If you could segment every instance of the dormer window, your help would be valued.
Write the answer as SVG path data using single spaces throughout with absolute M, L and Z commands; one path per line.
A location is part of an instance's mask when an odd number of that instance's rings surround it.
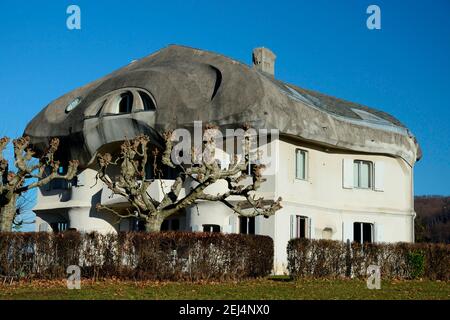
M 156 103 L 151 93 L 139 88 L 125 88 L 112 91 L 98 98 L 89 105 L 84 114 L 86 118 L 97 118 L 105 116 L 122 115 L 146 111 L 156 111 Z
M 133 95 L 131 92 L 127 91 L 128 92 L 125 92 L 120 95 L 119 104 L 119 113 L 131 113 L 133 106 Z

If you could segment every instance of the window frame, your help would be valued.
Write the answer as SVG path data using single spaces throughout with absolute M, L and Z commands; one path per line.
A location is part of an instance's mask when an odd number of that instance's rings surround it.
M 135 109 L 133 112 L 137 113 L 140 112 L 156 112 L 157 106 L 155 98 L 154 99 L 153 95 L 146 91 L 142 90 L 136 90 L 137 96 L 140 99 L 136 101 L 137 104 Z M 150 100 L 153 105 L 153 109 L 146 109 L 145 107 L 145 103 L 143 97 L 143 96 L 147 96 Z
M 136 87 L 126 87 L 124 88 L 114 90 L 98 98 L 91 104 L 87 108 L 84 113 L 84 119 L 94 119 L 112 116 L 120 116 L 143 112 L 156 112 L 157 108 L 157 102 L 153 94 L 144 88 Z M 120 112 L 120 107 L 119 105 L 123 97 L 121 96 L 130 92 L 132 99 L 131 112 Z M 147 96 L 153 104 L 154 110 L 150 109 L 146 111 L 142 95 Z
M 115 102 L 118 105 L 115 107 L 117 112 L 115 113 L 118 115 L 131 114 L 133 111 L 135 104 L 135 100 L 134 93 L 130 90 L 126 90 L 125 92 L 119 93 Z M 121 105 L 124 99 L 127 99 L 127 110 L 125 111 L 120 111 Z
M 255 235 L 256 233 L 256 217 L 239 217 L 239 234 Z M 244 226 L 242 222 L 244 221 L 245 219 L 245 232 L 244 230 Z
M 308 167 L 309 152 L 307 150 L 299 148 L 296 148 L 295 151 L 295 180 L 306 181 L 308 181 L 308 176 L 309 172 Z M 299 152 L 301 155 L 302 153 L 304 154 L 304 158 L 303 165 L 304 166 L 303 171 L 303 177 L 299 177 L 297 176 L 298 170 L 298 161 L 297 161 Z
M 373 243 L 375 242 L 374 231 L 374 224 L 375 223 L 355 221 L 357 222 L 353 222 L 353 241 L 361 244 L 368 243 Z M 364 241 L 364 228 L 365 224 L 366 226 L 369 225 L 370 227 L 370 241 Z M 360 238 L 359 243 L 355 238 L 355 232 L 354 232 L 356 223 L 357 224 L 360 224 Z
M 310 224 L 310 218 L 307 216 L 299 215 L 295 215 L 295 232 L 294 236 L 295 238 L 306 239 L 310 239 L 310 232 L 309 228 Z M 304 235 L 305 236 L 301 237 L 301 229 L 300 231 L 301 225 L 301 221 L 303 220 L 304 222 Z M 299 223 L 300 221 L 300 225 Z
M 354 160 L 353 161 L 353 188 L 357 189 L 368 190 L 373 190 L 374 188 L 374 178 L 375 174 L 374 170 L 374 164 L 372 161 L 366 160 L 356 159 Z M 368 164 L 369 168 L 368 173 L 369 173 L 368 180 L 368 187 L 363 187 L 361 181 L 362 181 L 361 177 L 361 171 L 362 173 L 361 166 L 363 164 Z M 355 164 L 358 164 L 358 169 L 357 184 L 355 184 Z

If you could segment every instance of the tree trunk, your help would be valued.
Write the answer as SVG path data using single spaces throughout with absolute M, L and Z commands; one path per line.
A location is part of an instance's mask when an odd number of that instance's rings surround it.
M 161 226 L 164 220 L 163 218 L 151 216 L 149 217 L 148 217 L 145 224 L 145 228 L 146 232 L 152 233 L 155 232 L 160 232 L 161 230 Z
M 16 214 L 16 207 L 17 195 L 14 195 L 10 201 L 4 206 L 3 205 L 0 209 L 0 232 L 8 232 L 12 231 L 13 222 Z

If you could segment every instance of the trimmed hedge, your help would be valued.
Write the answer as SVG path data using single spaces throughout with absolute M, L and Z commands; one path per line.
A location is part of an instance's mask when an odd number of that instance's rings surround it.
M 154 233 L 138 233 L 134 232 L 103 235 L 97 233 L 83 234 L 71 231 L 57 234 L 43 233 L 0 233 L 0 275 L 22 278 L 51 279 L 67 278 L 66 270 L 69 265 L 80 265 L 82 278 L 111 278 L 153 280 L 237 280 L 267 276 L 273 268 L 273 241 L 270 237 L 233 234 L 172 232 Z
M 378 265 L 381 269 L 382 278 L 390 278 L 411 279 L 423 277 L 433 280 L 450 280 L 450 244 L 415 243 L 371 244 L 367 243 L 362 245 L 354 242 L 350 244 L 338 241 L 323 240 L 293 239 L 288 242 L 287 252 L 288 256 L 288 269 L 291 275 L 296 278 L 303 277 L 350 277 L 367 278 L 367 266 L 372 265 Z

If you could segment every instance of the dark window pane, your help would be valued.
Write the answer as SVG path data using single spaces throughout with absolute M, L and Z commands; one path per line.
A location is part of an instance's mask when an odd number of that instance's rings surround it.
M 307 229 L 307 219 L 309 218 L 302 216 L 296 216 L 296 232 L 295 236 L 298 238 L 306 238 L 307 232 L 306 227 Z
M 54 233 L 62 232 L 67 230 L 68 226 L 68 224 L 64 222 L 53 222 L 55 223 L 50 223 L 50 225 Z
M 139 220 L 138 223 L 137 230 L 140 231 L 145 231 L 145 222 L 141 220 Z
M 52 231 L 56 233 L 59 232 L 58 223 L 50 223 L 50 225 L 52 229 Z
M 146 111 L 153 111 L 156 109 L 155 105 L 153 101 L 146 93 L 140 92 L 139 93 L 139 94 L 142 100 L 144 109 Z
M 132 110 L 133 100 L 133 96 L 131 92 L 126 92 L 121 95 L 121 98 L 119 104 L 119 113 L 130 113 Z
M 366 242 L 371 243 L 372 241 L 372 225 L 369 223 L 364 223 L 363 226 L 363 242 Z
M 212 225 L 206 224 L 208 225 L 203 225 L 203 232 L 220 232 L 220 226 L 218 225 Z
M 245 217 L 241 217 L 239 218 L 240 222 L 240 233 L 243 234 L 247 234 L 247 218 Z
M 161 226 L 161 231 L 168 231 L 169 229 L 169 222 L 168 220 L 164 220 Z
M 248 219 L 248 234 L 255 234 L 255 217 L 251 217 L 249 218 Z
M 151 162 L 147 162 L 147 163 L 145 167 L 145 178 L 148 179 L 154 179 L 154 173 L 153 164 L 152 166 Z
M 171 230 L 176 231 L 178 231 L 180 226 L 179 220 L 177 219 L 175 219 L 171 221 Z
M 355 222 L 354 225 L 354 241 L 360 243 L 361 241 L 361 223 L 359 223 Z
M 300 221 L 299 221 L 300 223 L 299 228 L 300 226 L 299 234 L 299 238 L 306 238 L 306 219 L 302 217 L 300 217 Z

